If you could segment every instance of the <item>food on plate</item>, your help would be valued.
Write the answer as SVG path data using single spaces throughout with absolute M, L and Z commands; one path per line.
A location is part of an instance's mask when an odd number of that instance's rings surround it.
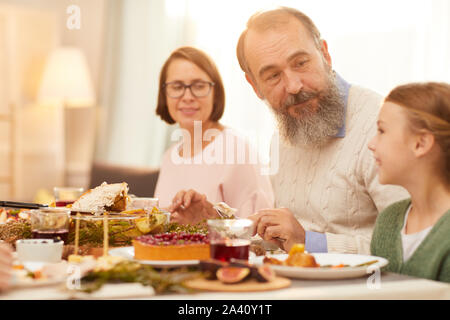
M 132 217 L 125 219 L 118 217 L 110 216 L 108 220 L 108 242 L 110 246 L 129 246 L 134 238 L 143 234 L 137 228 L 134 221 L 135 219 Z M 88 217 L 81 216 L 79 222 L 79 246 L 101 247 L 103 245 L 104 235 L 103 219 L 100 217 L 86 216 Z M 68 243 L 70 244 L 74 244 L 76 227 L 76 219 L 72 218 L 69 228 Z
M 105 255 L 107 256 L 102 256 L 97 258 L 96 261 L 96 265 L 94 269 L 94 271 L 106 271 L 111 269 L 118 264 L 127 260 L 124 258 L 119 256 L 115 256 Z
M 166 221 L 166 216 L 157 214 L 158 215 L 153 215 L 136 219 L 135 224 L 139 231 L 144 234 L 154 233 L 158 233 L 163 232 L 164 228 L 164 225 Z
M 285 261 L 287 266 L 306 267 L 312 268 L 317 267 L 319 267 L 313 255 L 306 253 L 296 252 L 294 253 L 289 255 L 287 259 Z
M 252 274 L 258 281 L 263 282 L 267 282 L 272 281 L 275 277 L 276 276 L 274 271 L 273 270 L 269 265 L 265 264 L 261 266 L 259 266 L 256 268 L 256 272 L 252 270 Z
M 263 260 L 264 263 L 283 266 L 304 267 L 312 268 L 319 267 L 321 266 L 315 261 L 315 257 L 307 253 L 296 253 L 292 255 L 289 255 L 287 259 L 283 261 L 284 260 L 279 260 L 275 258 L 266 256 Z
M 29 220 L 21 219 L 16 220 L 11 220 L 3 224 L 0 224 L 0 239 L 6 242 L 15 247 L 16 241 L 22 239 L 27 239 L 32 238 L 31 224 Z
M 93 292 L 99 289 L 106 283 L 140 283 L 146 286 L 152 286 L 156 293 L 168 293 L 172 292 L 181 293 L 186 293 L 191 290 L 184 286 L 184 281 L 193 279 L 201 276 L 201 273 L 197 271 L 188 271 L 184 269 L 169 270 L 171 269 L 156 270 L 152 267 L 147 265 L 143 265 L 133 261 L 125 260 L 111 265 L 106 269 L 93 269 L 82 276 L 81 281 L 81 287 L 79 291 L 86 292 Z
M 17 221 L 21 219 L 25 220 L 29 220 L 30 216 L 28 212 L 28 209 L 12 209 L 0 208 L 0 225 L 12 221 Z
M 347 264 L 340 263 L 338 264 L 320 265 L 316 260 L 314 256 L 305 252 L 304 244 L 295 244 L 290 250 L 288 256 L 285 260 L 280 260 L 270 256 L 264 256 L 263 263 L 274 265 L 287 266 L 294 267 L 317 268 L 332 268 L 334 269 L 350 267 L 364 267 L 378 262 L 378 260 L 374 260 L 351 266 Z
M 219 269 L 218 270 L 216 274 L 218 279 L 219 280 L 223 283 L 227 284 L 231 284 L 238 283 L 242 281 L 248 276 L 250 275 L 250 270 L 249 268 L 237 267 L 223 267 Z
M 176 232 L 174 233 L 181 232 L 189 233 L 191 234 L 198 233 L 206 235 L 208 234 L 208 229 L 206 225 L 202 223 L 194 224 L 196 225 L 185 224 L 181 224 L 173 222 L 171 222 L 166 226 L 165 231 L 171 233 Z
M 254 253 L 255 253 L 256 256 L 261 256 L 265 255 L 266 251 L 264 247 L 260 244 L 256 243 L 251 243 L 250 246 L 249 250 Z
M 83 276 L 88 273 L 92 271 L 97 272 L 107 271 L 115 267 L 116 265 L 126 261 L 126 259 L 122 257 L 116 256 L 105 255 L 97 257 L 91 256 L 83 256 L 74 254 L 69 256 L 68 263 L 72 265 L 76 265 L 80 271 L 80 276 Z
M 235 218 L 235 214 L 237 211 L 237 209 L 233 208 L 232 208 L 229 206 L 224 202 L 221 202 L 217 203 L 213 206 L 216 211 L 217 211 L 221 218 L 228 219 L 233 219 Z
M 41 270 L 37 270 L 33 271 L 26 269 L 23 265 L 19 264 L 17 264 L 13 266 L 12 277 L 13 275 L 13 283 L 14 283 L 18 285 L 23 285 L 41 283 L 46 281 L 47 277 L 46 276 L 42 274 Z
M 73 263 L 75 264 L 82 263 L 86 261 L 91 261 L 95 260 L 95 259 L 93 255 L 82 255 L 73 254 L 69 255 L 67 260 L 68 260 L 69 263 Z
M 142 209 L 132 209 L 119 212 L 122 214 L 129 215 L 145 215 L 147 213 L 146 210 L 141 208 Z
M 155 206 L 150 213 L 142 217 L 135 220 L 135 223 L 139 231 L 144 234 L 152 233 L 152 234 L 165 232 L 164 230 L 168 222 L 168 216 L 166 213 L 159 211 Z
M 302 242 L 301 244 L 294 244 L 291 248 L 289 252 L 289 255 L 291 255 L 295 253 L 304 253 L 305 251 L 305 246 Z
M 304 244 L 294 244 L 291 248 L 289 252 L 288 257 L 283 261 L 268 256 L 264 257 L 263 262 L 270 264 L 286 266 L 303 267 L 314 268 L 320 266 L 316 261 L 313 255 L 306 253 L 305 250 Z
M 122 215 L 118 216 L 112 215 L 108 217 L 108 239 L 109 245 L 113 247 L 124 246 L 128 246 L 132 245 L 132 240 L 139 236 L 150 233 L 159 233 L 164 232 L 167 226 L 167 217 L 165 213 L 160 211 L 155 207 L 150 213 L 143 215 Z M 92 216 L 82 216 L 77 218 L 73 217 L 69 229 L 69 244 L 74 243 L 75 237 L 76 222 L 79 218 L 79 245 L 95 247 L 102 246 L 103 242 L 104 232 L 103 220 L 102 216 Z
M 169 223 L 163 222 L 166 217 L 165 213 L 156 213 L 153 221 L 152 217 L 148 226 L 146 219 L 140 220 L 142 217 L 135 218 L 131 216 L 126 219 L 119 217 L 110 216 L 108 224 L 109 234 L 108 240 L 110 247 L 131 246 L 134 238 L 148 233 L 175 232 L 196 233 L 207 234 L 207 228 L 200 226 L 183 225 L 176 223 Z M 93 248 L 102 247 L 104 233 L 102 216 L 82 216 L 80 220 L 79 240 L 80 252 L 84 254 L 95 254 L 91 252 Z M 28 239 L 32 238 L 31 225 L 29 220 L 21 219 L 17 220 L 13 219 L 5 223 L 0 225 L 0 239 L 14 246 L 16 241 L 20 239 Z M 63 258 L 66 258 L 69 254 L 73 253 L 73 246 L 75 238 L 75 232 L 76 220 L 72 217 L 69 227 L 68 243 L 64 247 Z
M 249 263 L 247 260 L 231 259 L 230 263 L 229 264 L 230 266 L 234 266 L 246 268 L 249 268 L 251 272 L 251 277 L 259 281 L 260 282 L 267 282 L 273 280 L 275 277 L 275 273 L 268 264 L 264 264 L 260 266 L 256 266 Z
M 199 264 L 200 269 L 205 273 L 205 278 L 209 280 L 213 280 L 217 279 L 217 272 L 220 268 L 225 267 L 229 265 L 229 263 L 222 261 L 214 259 L 209 259 L 205 260 L 201 260 Z
M 153 235 L 146 235 L 138 237 L 133 240 L 135 259 L 142 260 L 199 260 L 208 259 L 210 256 L 210 246 L 208 237 L 206 235 L 197 233 L 191 234 L 182 232 L 178 233 L 165 233 Z
M 12 268 L 13 280 L 14 285 L 21 286 L 32 285 L 36 285 L 46 283 L 50 281 L 52 282 L 58 280 L 58 282 L 62 282 L 67 276 L 67 262 L 63 261 L 58 263 L 50 263 L 39 265 L 28 265 L 27 263 L 23 264 L 16 260 Z
M 251 264 L 244 260 L 238 260 L 234 259 L 230 262 L 225 262 L 213 259 L 207 259 L 209 260 L 200 261 L 200 268 L 204 273 L 206 279 L 211 280 L 218 280 L 226 284 L 238 283 L 250 279 L 255 279 L 259 282 L 271 282 L 275 277 L 275 273 L 269 265 L 256 266 Z
M 110 184 L 104 182 L 99 186 L 86 192 L 77 200 L 72 204 L 71 208 L 74 210 L 87 211 L 99 214 L 105 211 L 120 212 L 126 210 L 128 201 L 128 186 L 126 182 Z
M 264 263 L 276 265 L 285 265 L 285 261 L 279 260 L 275 258 L 269 256 L 265 256 L 263 260 Z

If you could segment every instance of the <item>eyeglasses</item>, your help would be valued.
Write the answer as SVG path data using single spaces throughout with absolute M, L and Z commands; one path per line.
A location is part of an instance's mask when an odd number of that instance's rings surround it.
M 189 88 L 193 96 L 197 97 L 197 98 L 206 96 L 210 93 L 211 89 L 216 83 L 204 81 L 196 81 L 188 85 L 185 84 L 179 81 L 175 81 L 173 82 L 165 83 L 164 86 L 166 92 L 169 97 L 174 98 L 178 98 L 182 97 L 185 93 L 186 88 Z

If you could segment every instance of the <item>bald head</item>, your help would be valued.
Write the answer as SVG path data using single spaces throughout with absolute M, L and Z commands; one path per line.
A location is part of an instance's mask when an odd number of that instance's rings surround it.
M 336 133 L 343 120 L 344 109 L 332 68 L 332 63 L 326 42 L 320 38 L 320 33 L 310 19 L 302 13 L 294 9 L 286 8 L 279 9 L 258 13 L 251 17 L 247 24 L 247 28 L 241 35 L 237 48 L 238 59 L 247 80 L 259 98 L 265 101 L 270 106 L 278 121 L 280 132 L 285 139 L 291 144 L 310 145 L 319 145 L 327 142 L 331 136 Z
M 295 9 L 286 7 L 282 7 L 272 10 L 259 12 L 250 17 L 247 23 L 247 28 L 242 33 L 239 39 L 237 47 L 237 56 L 241 69 L 246 73 L 252 75 L 246 57 L 246 42 L 247 36 L 250 30 L 262 33 L 272 29 L 279 29 L 289 24 L 293 19 L 300 21 L 311 37 L 318 49 L 321 47 L 321 37 L 319 31 L 311 19 L 301 12 Z

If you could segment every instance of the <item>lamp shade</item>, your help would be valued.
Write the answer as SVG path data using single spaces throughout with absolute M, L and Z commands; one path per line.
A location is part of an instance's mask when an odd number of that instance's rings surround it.
M 61 47 L 53 51 L 48 60 L 45 67 L 43 76 L 37 99 L 39 104 L 48 105 L 63 104 L 68 107 L 79 107 L 92 106 L 95 102 L 95 96 L 92 83 L 89 72 L 88 66 L 84 55 L 80 49 L 73 47 Z

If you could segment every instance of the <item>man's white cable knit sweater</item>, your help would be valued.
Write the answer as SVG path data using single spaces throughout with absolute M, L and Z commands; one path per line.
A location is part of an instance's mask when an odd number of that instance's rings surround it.
M 376 124 L 378 113 L 382 103 L 382 97 L 370 90 L 356 86 L 351 86 L 347 103 L 346 132 L 344 138 L 333 138 L 331 142 L 320 148 L 308 148 L 292 147 L 280 142 L 279 165 L 278 173 L 274 175 L 272 181 L 275 194 L 275 207 L 286 207 L 293 212 L 305 230 L 326 233 L 328 252 L 369 254 L 371 237 L 377 215 L 390 204 L 409 197 L 405 189 L 395 186 L 384 186 L 379 184 L 374 158 L 368 147 L 368 142 L 376 133 Z

